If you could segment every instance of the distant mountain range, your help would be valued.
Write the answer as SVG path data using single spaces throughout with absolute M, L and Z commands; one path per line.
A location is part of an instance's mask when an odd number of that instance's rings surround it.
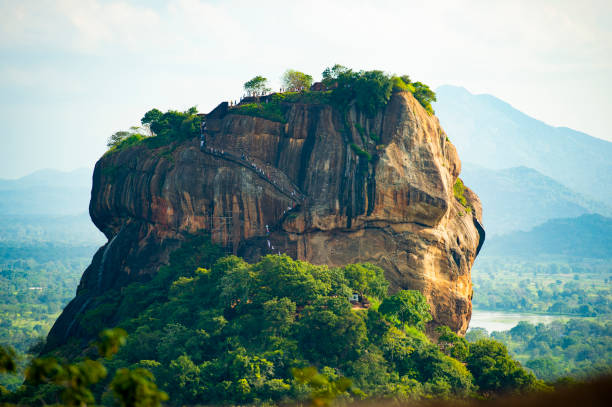
M 13 180 L 0 179 L 0 213 L 6 216 L 11 215 L 21 216 L 26 215 L 62 216 L 75 215 L 88 212 L 91 185 L 92 169 L 79 169 L 71 172 L 64 172 L 53 170 L 41 170 L 21 178 Z
M 457 148 L 463 163 L 472 163 L 482 167 L 496 170 L 522 166 L 534 169 L 571 189 L 591 199 L 603 202 L 612 202 L 612 143 L 567 128 L 550 126 L 515 109 L 507 103 L 490 95 L 475 95 L 460 87 L 445 85 L 436 89 L 438 102 L 434 104 L 434 109 L 450 139 Z
M 1 245 L 12 244 L 35 244 L 39 242 L 70 245 L 100 245 L 106 240 L 91 221 L 88 211 L 91 187 L 92 169 L 79 169 L 71 172 L 64 172 L 53 170 L 42 170 L 15 180 L 0 180 L 0 214 L 0 241 Z
M 495 237 L 486 242 L 483 251 L 488 256 L 519 257 L 526 260 L 530 259 L 555 256 L 563 256 L 579 258 L 608 259 L 612 258 L 612 219 L 594 214 L 589 214 L 575 218 L 553 219 L 526 232 L 514 232 L 503 236 Z
M 516 167 L 499 170 L 492 170 L 467 163 L 463 165 L 461 176 L 466 184 L 471 188 L 476 191 L 481 200 L 483 207 L 483 220 L 488 236 L 497 235 L 519 230 L 526 231 L 553 218 L 568 218 L 590 213 L 597 213 L 608 216 L 612 216 L 612 208 L 602 203 L 591 200 L 533 169 L 525 167 Z
M 57 187 L 64 188 L 66 187 L 91 189 L 93 169 L 83 168 L 65 172 L 52 169 L 47 169 L 39 170 L 18 179 L 0 179 L 0 190 L 6 190 L 25 189 L 35 187 L 42 187 L 46 188 Z

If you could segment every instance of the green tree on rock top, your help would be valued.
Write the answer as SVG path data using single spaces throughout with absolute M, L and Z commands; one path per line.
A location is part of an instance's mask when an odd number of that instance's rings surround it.
M 289 69 L 283 74 L 282 79 L 282 83 L 284 88 L 290 91 L 308 90 L 312 84 L 312 76 L 296 70 Z
M 249 96 L 260 96 L 265 94 L 271 91 L 271 88 L 268 87 L 268 79 L 259 75 L 244 83 L 244 89 Z

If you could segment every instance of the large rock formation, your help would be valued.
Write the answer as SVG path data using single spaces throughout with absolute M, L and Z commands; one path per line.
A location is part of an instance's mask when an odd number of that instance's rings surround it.
M 388 105 L 374 117 L 369 117 L 352 108 L 343 113 L 325 104 L 290 104 L 284 123 L 238 114 L 224 103 L 205 118 L 205 145 L 194 139 L 154 149 L 138 146 L 106 155 L 100 159 L 95 168 L 90 209 L 92 220 L 110 241 L 98 251 L 84 274 L 77 295 L 58 320 L 49 337 L 51 348 L 78 332 L 77 316 L 86 310 L 91 299 L 111 288 L 119 288 L 133 281 L 148 279 L 168 259 L 169 253 L 191 234 L 209 231 L 214 241 L 250 261 L 269 253 L 282 253 L 317 264 L 340 265 L 357 262 L 371 262 L 383 268 L 394 289 L 417 289 L 424 293 L 431 305 L 434 320 L 431 327 L 443 324 L 462 334 L 466 331 L 471 313 L 472 288 L 470 270 L 484 238 L 484 232 L 480 226 L 481 210 L 477 196 L 467 189 L 465 195 L 473 211 L 467 211 L 454 197 L 453 186 L 460 172 L 460 161 L 453 145 L 449 142 L 436 117 L 428 114 L 409 92 L 393 93 Z

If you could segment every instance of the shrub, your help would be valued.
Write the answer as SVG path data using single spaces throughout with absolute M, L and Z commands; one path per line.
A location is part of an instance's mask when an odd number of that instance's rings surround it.
M 344 274 L 351 288 L 359 293 L 382 299 L 386 297 L 389 284 L 384 275 L 384 271 L 379 267 L 369 263 L 365 263 L 363 264 L 352 264 L 344 267 Z
M 355 123 L 355 127 L 359 133 L 362 138 L 365 136 L 365 130 L 359 123 Z
M 413 85 L 409 82 L 409 78 L 407 83 L 403 78 L 408 78 L 408 76 L 406 75 L 402 77 L 394 76 L 392 78 L 393 88 L 393 92 L 404 91 L 408 91 L 414 94 L 415 90 L 415 89 Z
M 423 330 L 425 329 L 425 324 L 432 319 L 429 306 L 423 294 L 415 290 L 401 290 L 395 295 L 385 298 L 379 308 L 380 313 L 392 319 L 396 319 L 401 323 L 405 323 Z
M 372 157 L 372 155 L 368 152 L 362 149 L 354 143 L 351 143 L 350 146 L 353 151 L 359 156 L 365 158 L 369 161 L 371 161 Z
M 390 76 L 379 70 L 355 72 L 343 66 L 336 65 L 332 68 L 327 68 L 323 73 L 323 83 L 330 88 L 335 83 L 336 87 L 332 92 L 332 101 L 339 107 L 344 109 L 354 100 L 356 106 L 371 116 L 375 114 L 376 110 L 386 105 L 392 92 L 403 91 L 410 91 L 430 115 L 434 113 L 431 102 L 436 100 L 436 95 L 428 86 L 420 82 L 411 82 L 409 75 L 397 76 Z
M 256 117 L 260 117 L 269 120 L 277 122 L 285 123 L 286 121 L 284 114 L 286 109 L 284 109 L 278 101 L 273 100 L 267 103 L 250 103 L 242 104 L 231 110 L 232 113 Z
M 160 110 L 154 109 L 144 114 L 146 115 L 141 119 L 141 123 L 150 125 L 150 129 L 154 132 L 156 136 L 169 141 L 173 139 L 182 139 L 199 136 L 201 119 L 197 114 L 197 109 L 193 107 L 183 112 L 174 110 L 170 110 L 160 115 Z
M 464 195 L 465 190 L 465 186 L 460 178 L 457 178 L 453 187 L 453 189 L 454 197 L 466 208 L 466 212 L 470 213 L 472 209 L 469 205 Z
M 279 102 L 294 103 L 317 104 L 330 104 L 331 98 L 330 99 L 331 91 L 312 91 L 307 90 L 300 92 L 286 92 L 279 94 L 272 95 L 272 101 L 278 100 Z
M 346 69 L 338 72 L 334 80 L 337 86 L 332 92 L 332 102 L 341 109 L 346 109 L 351 102 L 355 101 L 356 106 L 370 116 L 374 115 L 378 109 L 386 105 L 391 95 L 392 85 L 390 77 L 386 75 L 381 71 L 366 71 L 354 72 L 350 69 Z
M 537 380 L 533 374 L 527 371 L 516 361 L 509 356 L 506 346 L 501 343 L 491 339 L 482 339 L 470 345 L 469 355 L 466 359 L 467 367 L 473 375 L 475 383 L 479 386 L 480 390 L 486 393 L 490 392 L 523 391 L 536 388 L 542 384 Z
M 108 140 L 107 144 L 109 148 L 107 153 L 112 153 L 137 145 L 143 144 L 150 148 L 157 148 L 168 144 L 174 140 L 186 139 L 196 137 L 200 134 L 200 127 L 201 119 L 197 114 L 197 109 L 193 107 L 184 112 L 180 112 L 172 110 L 163 113 L 157 109 L 153 109 L 145 113 L 141 121 L 143 128 L 133 127 L 128 131 L 120 131 L 113 134 Z
M 434 92 L 426 85 L 420 82 L 415 82 L 411 84 L 415 89 L 413 93 L 414 96 L 430 115 L 434 115 L 434 111 L 431 105 L 431 102 L 436 101 L 436 96 Z
M 337 81 L 340 75 L 350 71 L 350 69 L 336 63 L 333 67 L 329 67 L 324 70 L 322 74 L 322 83 L 328 88 L 334 85 Z
M 144 135 L 137 133 L 133 133 L 125 131 L 117 132 L 108 140 L 110 141 L 106 144 L 111 148 L 106 153 L 112 153 L 123 150 L 130 147 L 140 144 L 148 137 Z

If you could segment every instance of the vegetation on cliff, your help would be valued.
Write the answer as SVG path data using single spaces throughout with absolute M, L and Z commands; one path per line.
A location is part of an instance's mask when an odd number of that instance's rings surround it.
M 244 83 L 244 89 L 253 100 L 246 101 L 230 108 L 231 113 L 257 117 L 286 124 L 286 114 L 292 104 L 298 103 L 313 104 L 328 104 L 340 109 L 344 116 L 349 105 L 353 104 L 368 116 L 372 116 L 387 104 L 393 92 L 402 91 L 410 91 L 430 115 L 434 113 L 431 103 L 436 100 L 435 93 L 426 85 L 420 82 L 412 82 L 408 75 L 398 76 L 390 75 L 378 70 L 366 71 L 354 71 L 338 64 L 330 68 L 326 68 L 322 75 L 322 87 L 311 91 L 312 77 L 302 72 L 291 70 L 286 71 L 282 79 L 284 87 L 287 91 L 265 95 L 270 91 L 267 78 L 259 75 Z M 110 136 L 107 143 L 109 149 L 107 154 L 141 144 L 151 148 L 157 148 L 178 140 L 193 138 L 200 135 L 201 117 L 197 115 L 197 109 L 193 107 L 183 112 L 171 110 L 164 113 L 155 108 L 147 112 L 141 120 L 142 127 L 134 127 L 126 131 L 119 131 Z M 377 134 L 368 135 L 378 143 Z
M 290 91 L 298 91 L 311 88 L 313 77 L 312 76 L 296 70 L 290 69 L 283 74 L 282 79 L 282 83 L 284 88 Z
M 238 105 L 231 112 L 241 114 L 262 117 L 270 120 L 284 122 L 284 115 L 289 106 L 282 106 L 287 103 L 319 103 L 330 104 L 344 111 L 352 102 L 360 110 L 371 116 L 386 105 L 394 91 L 410 91 L 430 115 L 434 113 L 431 103 L 436 101 L 436 95 L 428 86 L 420 82 L 412 82 L 408 75 L 398 76 L 390 75 L 378 70 L 366 71 L 354 71 L 339 64 L 325 69 L 322 75 L 321 87 L 309 91 L 312 80 L 312 76 L 293 70 L 288 70 L 283 77 L 283 83 L 288 92 L 271 94 L 265 101 L 256 101 Z M 265 87 L 266 79 L 258 76 L 245 83 L 245 89 L 249 94 L 262 95 L 261 91 L 253 93 L 255 85 Z
M 457 200 L 466 210 L 466 212 L 470 213 L 472 209 L 469 205 L 465 196 L 465 186 L 460 178 L 457 178 L 454 185 L 453 186 L 453 190 L 454 196 Z
M 244 83 L 243 87 L 248 96 L 256 97 L 257 96 L 264 95 L 272 90 L 268 87 L 268 82 L 267 78 L 259 75 Z
M 197 115 L 197 111 L 196 107 L 192 107 L 184 112 L 174 110 L 170 110 L 164 113 L 157 109 L 153 109 L 145 113 L 141 120 L 142 128 L 137 127 L 133 127 L 128 131 L 120 131 L 113 134 L 108 140 L 107 145 L 109 148 L 107 154 L 115 152 L 136 145 L 144 145 L 150 148 L 157 148 L 169 144 L 174 141 L 179 141 L 200 136 L 200 128 L 201 118 Z
M 333 88 L 332 99 L 338 106 L 345 106 L 354 101 L 357 107 L 370 115 L 386 105 L 393 91 L 410 91 L 430 115 L 434 113 L 431 102 L 436 101 L 435 93 L 426 85 L 420 82 L 412 82 L 408 75 L 397 76 L 386 74 L 380 70 L 364 71 L 354 71 L 339 64 L 327 69 L 322 73 L 323 78 L 322 82 L 325 86 Z

